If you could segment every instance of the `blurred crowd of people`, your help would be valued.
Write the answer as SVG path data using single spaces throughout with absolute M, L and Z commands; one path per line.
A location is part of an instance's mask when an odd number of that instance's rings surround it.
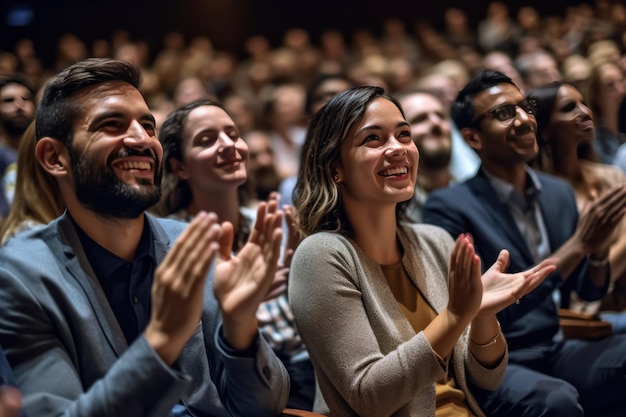
M 491 175 L 481 178 L 481 166 L 494 170 L 514 167 L 526 182 L 527 165 L 541 174 L 528 180 L 539 184 L 544 174 L 563 178 L 573 189 L 571 207 L 562 211 L 573 219 L 562 239 L 585 240 L 574 224 L 588 225 L 603 217 L 590 207 L 617 207 L 626 183 L 626 5 L 623 1 L 600 0 L 570 6 L 559 16 L 544 16 L 534 7 L 492 1 L 482 19 L 473 26 L 465 10 L 453 6 L 445 10 L 443 28 L 418 18 L 413 25 L 399 18 L 384 18 L 380 33 L 361 29 L 349 34 L 333 29 L 324 30 L 317 40 L 304 28 L 287 29 L 278 46 L 262 35 L 250 36 L 245 43 L 245 57 L 215 48 L 211 39 L 199 36 L 189 40 L 183 32 L 167 33 L 158 51 L 122 30 L 88 44 L 75 34 L 68 33 L 58 40 L 55 63 L 49 69 L 42 63 L 32 39 L 22 38 L 12 50 L 0 51 L 0 211 L 2 244 L 20 231 L 51 222 L 67 209 L 56 181 L 38 164 L 34 123 L 37 105 L 48 82 L 66 69 L 89 58 L 109 58 L 132 63 L 141 71 L 141 83 L 138 88 L 154 118 L 154 130 L 164 149 L 163 196 L 150 210 L 151 214 L 191 222 L 199 212 L 212 212 L 232 224 L 232 256 L 243 250 L 266 203 L 285 210 L 284 236 L 273 289 L 259 303 L 257 317 L 262 333 L 293 379 L 289 406 L 311 410 L 315 399 L 315 373 L 304 342 L 298 333 L 287 292 L 290 263 L 299 241 L 296 227 L 297 207 L 291 197 L 300 197 L 316 179 L 301 177 L 302 150 L 308 136 L 319 141 L 321 149 L 329 144 L 322 133 L 310 134 L 309 127 L 329 121 L 314 118 L 331 98 L 356 86 L 374 86 L 383 88 L 361 93 L 374 103 L 381 97 L 395 116 L 400 105 L 420 157 L 414 196 L 408 201 L 407 219 L 418 224 L 424 220 L 422 210 L 432 193 L 445 188 L 458 209 L 451 186 L 477 177 L 484 185 L 498 183 Z M 615 334 L 626 334 L 626 271 L 623 208 L 612 208 L 611 226 L 589 234 L 602 241 L 602 250 L 575 254 L 589 257 L 590 269 L 599 277 L 610 263 L 611 273 L 605 296 L 594 293 L 590 302 L 578 298 L 573 289 L 542 293 L 542 304 L 574 308 L 610 320 Z M 506 156 L 489 153 L 477 137 L 489 137 L 480 126 L 486 120 L 494 124 L 518 119 L 537 121 L 531 129 L 536 135 L 531 157 L 508 164 Z M 446 222 L 455 212 L 435 198 L 426 212 L 431 222 L 461 237 L 455 251 L 465 251 L 467 259 L 474 258 L 474 247 L 491 244 L 456 230 Z M 500 88 L 517 103 L 487 109 L 476 119 L 469 109 L 459 116 L 459 93 L 465 91 L 467 104 Z M 532 253 L 519 265 L 512 261 L 517 274 L 539 264 L 563 243 L 545 246 L 548 234 L 545 229 L 525 237 Z M 498 332 L 493 340 L 474 344 L 481 348 L 495 345 L 501 330 L 515 349 L 516 339 L 508 336 L 505 320 L 487 325 L 485 334 Z M 491 84 L 476 93 L 466 91 L 476 77 L 484 76 L 486 70 L 498 71 Z M 349 190 L 351 176 L 338 171 L 332 181 Z M 503 368 L 504 349 L 499 349 L 486 360 Z M 532 288 L 525 288 L 522 294 L 503 297 L 514 307 Z M 301 305 L 309 306 L 308 293 L 301 292 Z M 316 153 L 309 149 L 312 173 Z M 489 398 L 481 398 L 481 407 L 489 406 Z M 618 190 L 611 201 L 606 190 Z M 329 226 L 322 222 L 311 234 Z M 584 276 L 586 269 L 567 273 Z M 309 276 L 300 271 L 300 280 Z

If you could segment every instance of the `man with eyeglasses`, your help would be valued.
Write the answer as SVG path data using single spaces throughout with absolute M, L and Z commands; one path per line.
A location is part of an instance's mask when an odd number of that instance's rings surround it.
M 424 222 L 442 226 L 455 238 L 461 233 L 470 233 L 484 265 L 491 265 L 502 248 L 510 252 L 509 273 L 522 271 L 548 257 L 556 258 L 558 268 L 537 289 L 497 315 L 509 347 L 509 363 L 502 385 L 495 391 L 472 389 L 485 413 L 491 417 L 508 416 L 626 416 L 626 336 L 615 335 L 596 341 L 565 339 L 560 329 L 558 312 L 561 294 L 574 290 L 585 300 L 599 299 L 605 294 L 609 283 L 608 247 L 610 234 L 622 217 L 626 203 L 626 187 L 597 199 L 579 217 L 573 191 L 566 182 L 556 177 L 533 171 L 528 164 L 538 153 L 533 103 L 528 101 L 510 78 L 497 71 L 485 70 L 462 89 L 453 104 L 452 115 L 465 140 L 480 156 L 481 166 L 476 176 L 460 185 L 432 193 L 422 209 Z

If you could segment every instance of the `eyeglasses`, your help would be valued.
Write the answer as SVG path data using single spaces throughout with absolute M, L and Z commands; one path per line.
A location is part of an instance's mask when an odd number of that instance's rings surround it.
M 519 107 L 529 115 L 534 115 L 536 106 L 536 101 L 531 99 L 526 99 L 516 104 L 504 104 L 488 111 L 479 116 L 473 121 L 473 125 L 477 126 L 481 123 L 483 119 L 490 115 L 491 115 L 497 120 L 502 122 L 511 121 L 517 116 L 517 107 Z

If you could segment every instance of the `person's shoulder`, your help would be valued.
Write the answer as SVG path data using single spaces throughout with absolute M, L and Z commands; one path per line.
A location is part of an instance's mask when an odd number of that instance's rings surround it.
M 556 188 L 568 189 L 573 191 L 571 184 L 565 179 L 549 173 L 538 171 L 534 171 L 539 181 L 543 187 Z
M 432 191 L 428 196 L 425 202 L 425 207 L 434 201 L 449 203 L 454 206 L 457 205 L 459 200 L 466 200 L 473 194 L 469 183 L 474 180 L 472 178 L 460 183 L 453 183 L 446 187 Z
M 443 233 L 447 233 L 445 230 L 438 226 L 430 224 L 423 223 L 403 222 L 402 226 L 410 229 L 417 235 L 425 235 Z
M 416 236 L 418 240 L 435 241 L 450 240 L 451 238 L 450 234 L 443 228 L 439 226 L 433 224 L 419 223 L 402 223 L 403 227 L 408 229 Z
M 614 186 L 624 184 L 626 181 L 626 174 L 617 166 L 608 164 L 588 161 L 581 161 L 582 166 L 587 169 L 593 171 L 596 178 L 603 180 L 609 186 Z
M 51 223 L 46 225 L 38 225 L 28 230 L 23 231 L 13 236 L 4 243 L 0 249 L 0 267 L 5 267 L 12 264 L 17 264 L 24 263 L 34 267 L 46 264 L 50 260 L 55 259 L 50 248 L 50 240 L 58 238 L 58 230 L 56 220 Z
M 349 244 L 349 239 L 341 234 L 339 233 L 323 231 L 324 232 L 317 232 L 307 236 L 299 243 L 298 248 L 327 248 L 340 246 L 344 246 Z
M 294 254 L 294 262 L 296 258 L 308 260 L 305 262 L 317 262 L 325 260 L 330 257 L 351 258 L 357 258 L 361 255 L 352 241 L 347 237 L 340 233 L 327 231 L 323 231 L 314 233 L 304 238 L 298 245 Z
M 176 237 L 187 227 L 189 223 L 179 219 L 173 218 L 168 218 L 158 217 L 148 214 L 147 213 L 147 217 L 153 227 L 158 233 L 159 229 L 163 231 L 170 237 Z
M 352 265 L 358 265 L 360 257 L 358 251 L 348 238 L 336 232 L 325 232 L 317 232 L 307 236 L 299 243 L 295 250 L 291 264 L 291 269 L 294 273 L 293 278 L 289 281 L 296 280 L 300 281 L 303 270 L 307 275 L 312 271 L 319 273 L 327 268 L 334 260 L 342 263 L 346 262 Z

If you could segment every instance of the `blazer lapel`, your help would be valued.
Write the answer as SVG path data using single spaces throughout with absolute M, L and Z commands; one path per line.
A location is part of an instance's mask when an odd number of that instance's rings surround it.
M 543 191 L 539 195 L 538 199 L 547 233 L 550 246 L 550 251 L 551 253 L 562 245 L 570 236 L 563 234 L 563 230 L 568 230 L 563 227 L 564 221 L 562 213 L 559 207 L 563 205 L 562 195 L 551 191 L 550 184 L 546 183 L 546 181 L 542 181 Z M 539 174 L 539 180 L 541 181 L 541 177 Z M 575 200 L 573 200 L 573 204 L 575 204 Z
M 170 240 L 168 235 L 161 225 L 157 222 L 155 218 L 148 214 L 145 214 L 145 217 L 149 224 L 152 230 L 154 248 L 155 252 L 156 264 L 157 266 L 162 262 L 170 247 Z
M 510 212 L 508 205 L 500 200 L 481 168 L 476 176 L 467 181 L 468 186 L 483 206 L 485 212 L 490 218 L 492 226 L 503 234 L 508 237 L 512 245 L 520 251 L 526 259 L 526 262 L 534 263 L 534 261 L 525 239 L 520 232 Z
M 99 325 L 106 337 L 111 347 L 119 357 L 128 347 L 125 337 L 95 274 L 90 265 L 85 254 L 71 219 L 66 212 L 57 222 L 57 240 L 51 241 L 59 243 L 56 248 L 54 244 L 50 245 L 52 250 L 65 266 L 71 276 L 83 290 L 97 319 Z

